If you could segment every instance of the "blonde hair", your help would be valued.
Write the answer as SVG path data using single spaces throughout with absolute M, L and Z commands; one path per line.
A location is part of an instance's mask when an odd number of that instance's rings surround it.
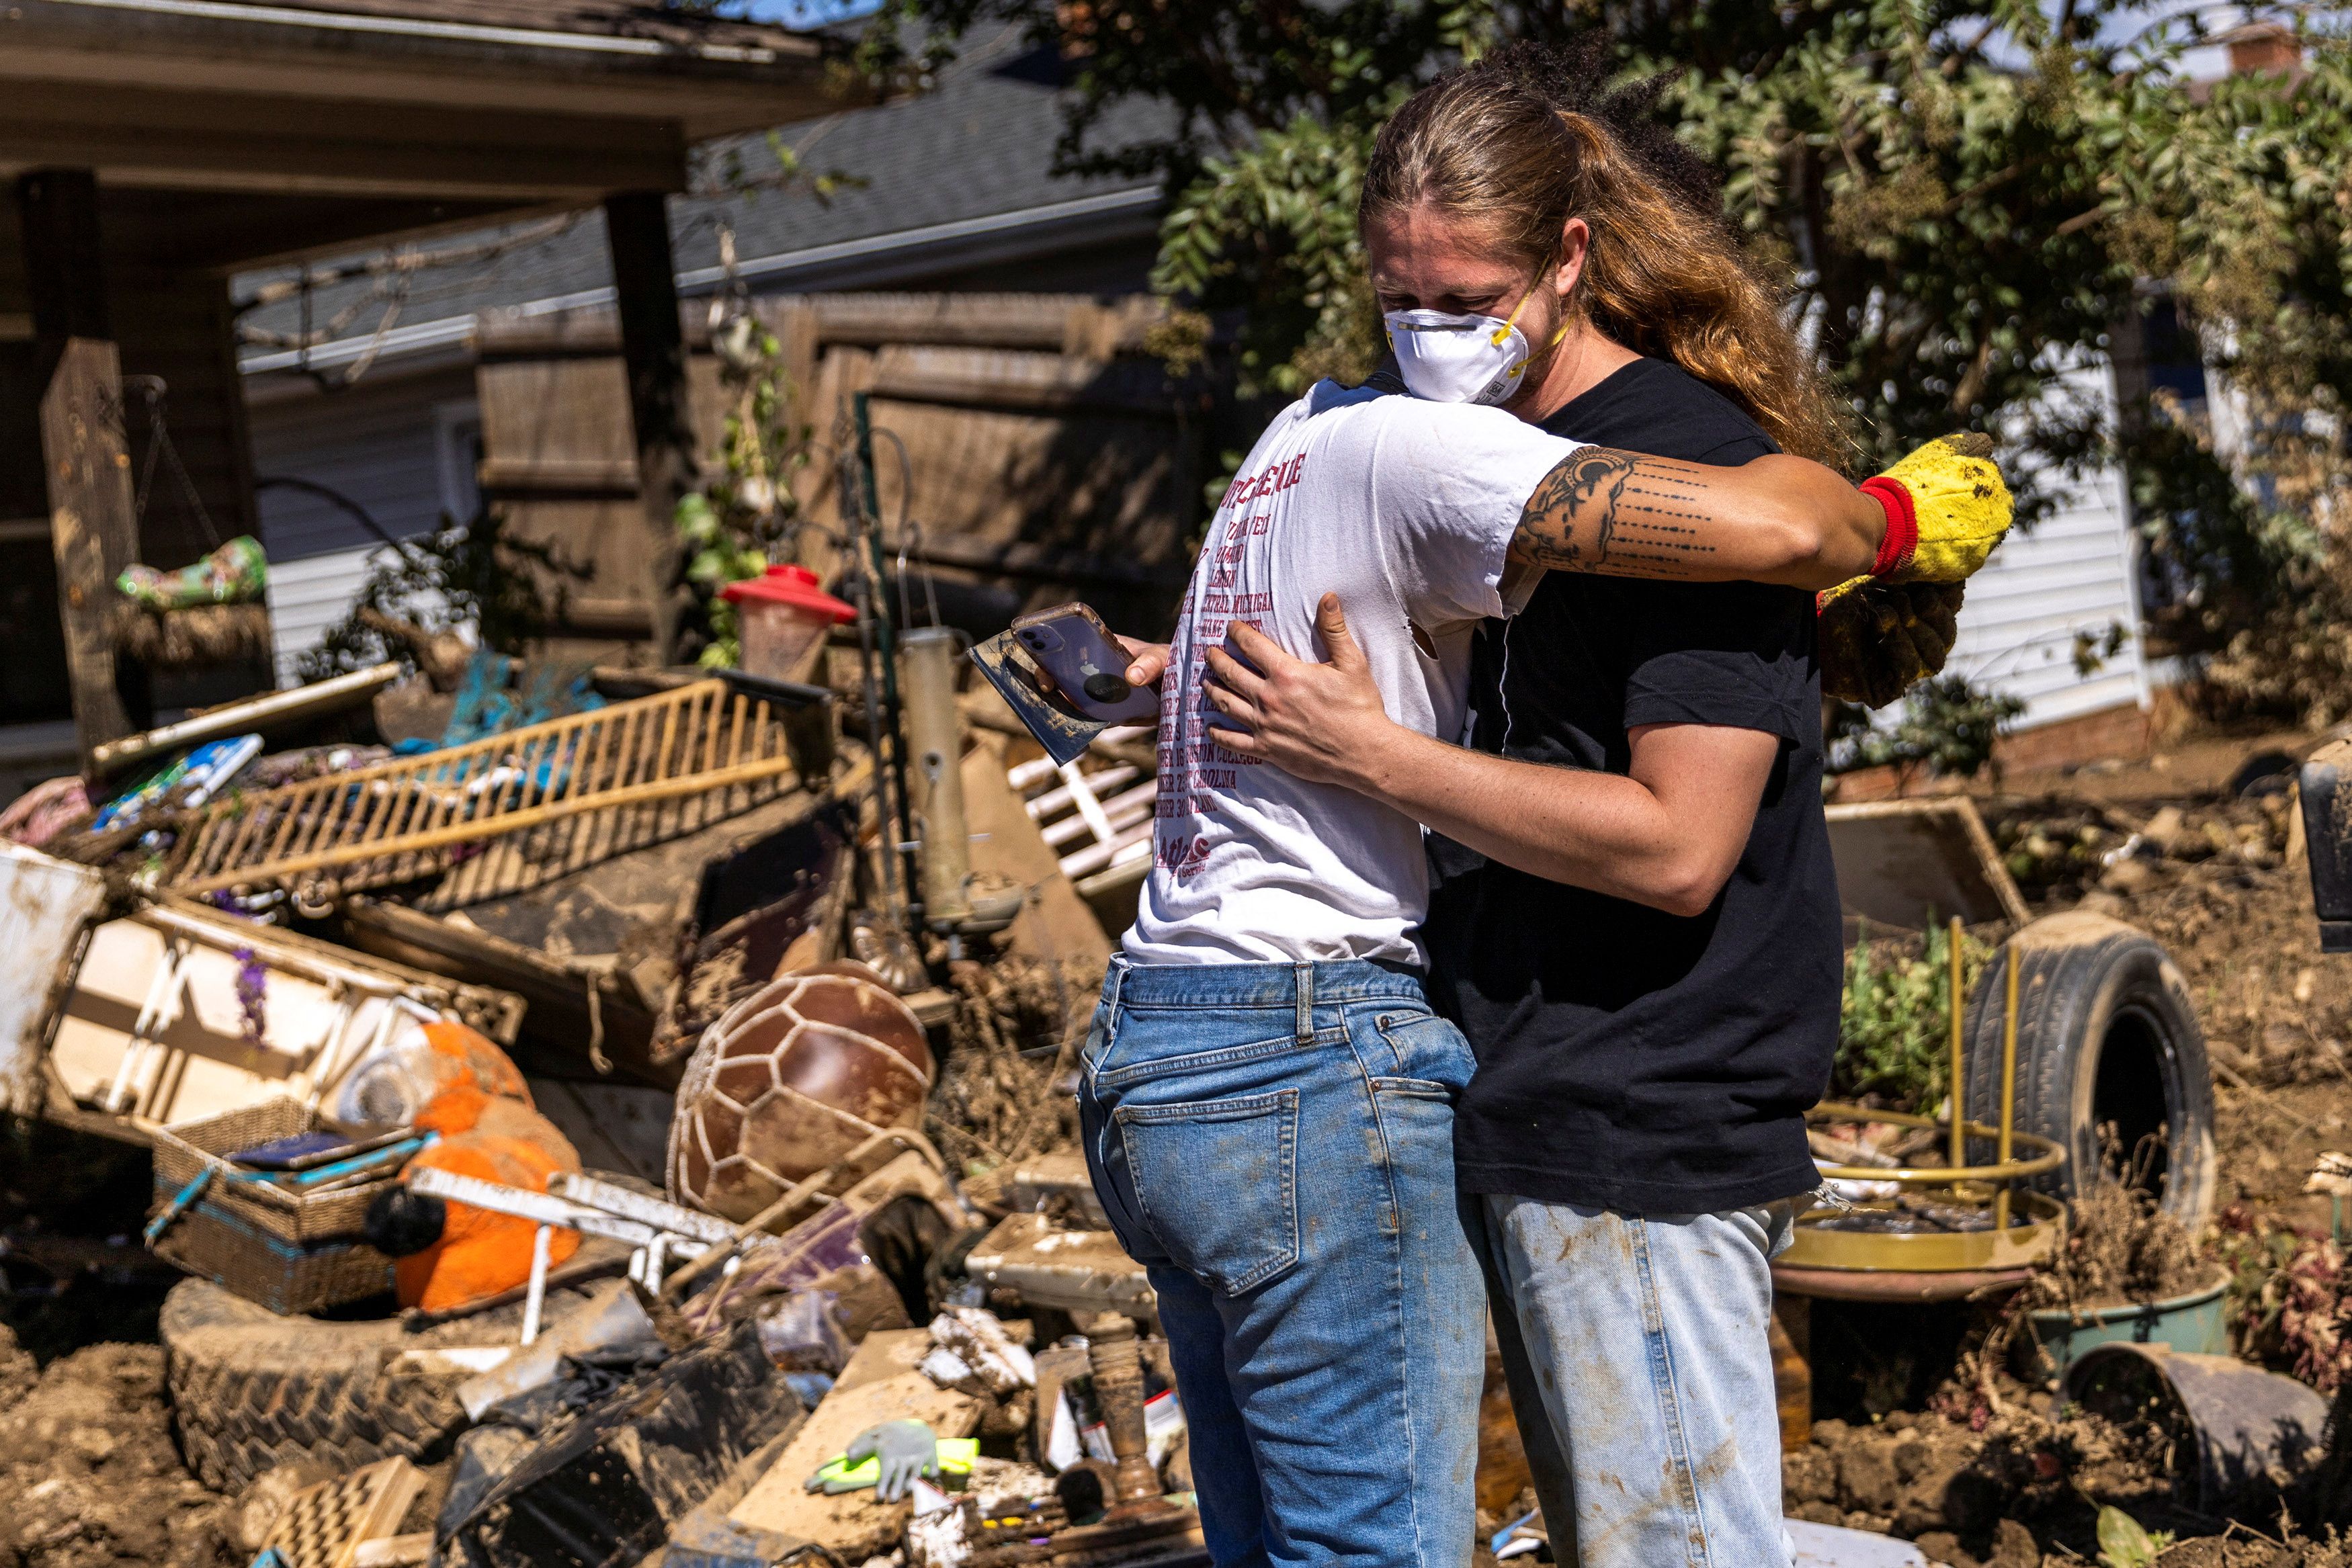
M 1380 216 L 1425 204 L 1483 226 L 1501 248 L 1538 273 L 1557 262 L 1567 221 L 1582 217 L 1591 234 L 1580 277 L 1566 305 L 1614 341 L 1640 354 L 1671 360 L 1741 406 L 1786 451 L 1839 466 L 1853 450 L 1839 403 L 1782 314 L 1781 301 L 1744 256 L 1713 206 L 1711 172 L 1647 115 L 1662 82 L 1601 95 L 1596 53 L 1518 44 L 1444 76 L 1409 99 L 1381 129 L 1364 179 L 1358 216 L 1360 231 Z

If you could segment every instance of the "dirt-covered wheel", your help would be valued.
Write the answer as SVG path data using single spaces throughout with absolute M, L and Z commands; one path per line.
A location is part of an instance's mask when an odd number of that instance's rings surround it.
M 2015 1126 L 2058 1141 L 2067 1151 L 2067 1164 L 2035 1185 L 2070 1198 L 2091 1185 L 2101 1164 L 2101 1125 L 2113 1124 L 2126 1159 L 2148 1145 L 2147 1173 L 2167 1212 L 2194 1229 L 2210 1215 L 2218 1175 L 2210 1071 L 2202 1033 L 2183 977 L 2162 946 L 2142 931 L 2105 915 L 2079 911 L 2051 915 L 2026 925 L 2018 934 L 2020 988 Z M 1988 965 L 1969 1000 L 1966 1016 L 1968 1117 L 1997 1126 L 2008 963 L 2006 948 Z M 1972 1163 L 1990 1163 L 1994 1150 L 1985 1139 L 1971 1145 Z
M 467 1372 L 424 1353 L 446 1344 L 512 1343 L 518 1326 L 511 1308 L 413 1334 L 396 1320 L 336 1321 L 276 1314 L 207 1281 L 190 1279 L 173 1288 L 161 1311 L 160 1328 L 175 1427 L 185 1460 L 208 1488 L 233 1493 L 278 1466 L 308 1459 L 337 1472 L 395 1455 L 430 1463 L 441 1456 L 465 1423 L 455 1392 Z M 578 1294 L 551 1291 L 547 1302 L 550 1323 L 577 1306 Z

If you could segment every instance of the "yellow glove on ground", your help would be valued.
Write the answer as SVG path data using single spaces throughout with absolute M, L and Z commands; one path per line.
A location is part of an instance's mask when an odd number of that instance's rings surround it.
M 1838 700 L 1883 708 L 1898 699 L 1915 684 L 1940 674 L 1957 634 L 1957 614 L 1963 601 L 1964 585 L 1956 583 L 1887 583 L 1862 580 L 1824 597 L 1819 625 L 1819 653 L 1824 694 Z

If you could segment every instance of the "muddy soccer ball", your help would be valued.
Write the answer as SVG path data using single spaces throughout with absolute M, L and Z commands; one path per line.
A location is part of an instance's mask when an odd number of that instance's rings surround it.
M 922 1027 L 910 1010 L 865 966 L 840 962 L 781 977 L 723 1014 L 706 1033 L 689 1063 L 679 1089 L 669 1148 L 669 1183 L 674 1197 L 737 1221 L 749 1220 L 795 1184 L 847 1154 L 879 1130 L 918 1122 L 935 1069 Z

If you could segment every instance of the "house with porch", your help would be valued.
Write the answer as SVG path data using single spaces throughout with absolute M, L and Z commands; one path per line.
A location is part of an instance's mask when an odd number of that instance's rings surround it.
M 690 149 L 713 139 L 831 111 L 825 45 L 803 35 L 618 0 L 21 0 L 0 18 L 0 769 L 18 778 L 68 770 L 92 747 L 191 702 L 219 700 L 270 681 L 267 667 L 151 682 L 117 657 L 107 627 L 114 576 L 135 560 L 178 567 L 228 536 L 263 529 L 231 280 L 268 267 L 571 213 L 594 213 L 625 361 L 644 526 L 667 539 L 669 514 L 694 465 L 667 197 L 687 185 Z M 157 418 L 168 421 L 170 475 L 149 478 Z

